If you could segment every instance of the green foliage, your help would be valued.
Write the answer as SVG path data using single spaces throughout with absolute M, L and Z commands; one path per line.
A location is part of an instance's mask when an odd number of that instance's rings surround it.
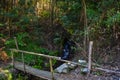
M 57 6 L 60 7 L 61 11 L 65 14 L 60 15 L 61 21 L 63 22 L 63 26 L 65 23 L 65 26 L 69 26 L 70 23 L 76 22 L 74 23 L 78 22 L 78 20 L 80 12 L 79 10 L 81 9 L 81 5 L 80 1 L 70 1 L 72 2 L 68 1 L 68 3 L 66 0 L 66 3 L 60 1 L 60 4 Z M 68 25 L 66 25 L 67 23 Z
M 0 75 L 0 80 L 6 80 L 6 78 L 5 77 Z
M 2 70 L 1 74 L 0 75 L 0 80 L 12 80 L 12 75 L 10 71 L 8 70 Z
M 42 69 L 42 66 L 38 65 L 34 65 L 33 68 Z
M 18 46 L 21 48 L 25 46 L 26 45 L 24 41 L 24 39 L 29 35 L 26 33 L 19 33 L 15 35 L 17 36 L 16 37 L 18 44 Z M 10 48 L 14 47 L 15 49 L 15 42 L 13 38 L 10 39 L 5 42 L 5 44 L 8 48 L 12 47 Z
M 40 17 L 43 18 L 49 18 L 50 12 L 45 10 L 44 10 L 40 13 Z
M 100 20 L 99 19 L 100 14 L 96 11 L 90 8 L 88 8 L 87 11 L 87 16 L 89 17 L 87 17 L 90 24 L 96 23 Z
M 60 44 L 61 42 L 61 35 L 59 33 L 55 33 L 55 38 L 54 36 L 53 42 L 56 44 Z
M 29 34 L 25 33 L 18 33 L 17 35 L 16 33 L 16 38 L 18 43 L 19 49 L 28 51 L 40 53 L 48 55 L 57 56 L 58 54 L 58 52 L 56 51 L 49 51 L 48 49 L 40 47 L 37 43 L 33 42 L 29 36 Z M 36 68 L 42 69 L 44 66 L 43 67 L 44 61 L 45 59 L 42 57 L 37 56 L 28 54 L 24 54 L 25 63 L 28 64 L 30 64 L 30 66 L 32 62 L 32 65 L 32 66 Z M 7 47 L 12 48 L 14 46 L 15 49 L 15 43 L 14 39 L 8 39 L 10 40 L 6 41 L 6 43 L 5 43 Z M 15 56 L 16 60 L 18 60 L 22 62 L 22 54 L 20 53 L 15 53 L 16 58 Z M 53 63 L 54 64 L 57 62 L 54 60 Z
M 99 71 L 95 71 L 97 72 L 93 72 L 94 75 L 101 76 L 103 73 Z
M 28 80 L 28 77 L 26 76 L 24 76 L 20 73 L 19 72 L 17 79 L 15 80 Z
M 0 27 L 4 26 L 4 24 L 0 23 Z
M 107 15 L 108 19 L 106 21 L 106 26 L 108 26 L 108 28 L 113 25 L 115 25 L 115 23 L 119 23 L 120 21 L 120 12 L 119 11 L 115 12 L 114 10 L 115 14 L 111 14 L 113 13 L 110 11 L 108 11 L 108 17 Z M 112 9 L 111 8 L 111 10 L 112 10 Z
M 5 36 L 1 33 L 0 32 L 0 37 L 4 37 Z

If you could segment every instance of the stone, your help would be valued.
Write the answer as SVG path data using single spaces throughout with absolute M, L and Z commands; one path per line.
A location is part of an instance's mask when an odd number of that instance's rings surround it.
M 64 68 L 62 71 L 62 73 L 68 73 L 69 71 L 69 69 L 68 68 Z
M 87 68 L 82 68 L 81 71 L 83 73 L 88 73 L 89 69 Z
M 70 63 L 69 63 L 65 63 L 55 69 L 55 72 L 62 73 L 67 73 L 72 69 L 73 69 L 78 65 Z
M 86 64 L 88 62 L 84 60 L 79 60 L 77 61 L 81 64 Z
M 69 66 L 65 63 L 61 65 L 55 69 L 55 72 L 62 73 L 68 73 L 68 69 L 67 71 L 68 67 Z
M 78 66 L 76 64 L 68 63 L 67 63 L 69 68 L 72 69 L 73 69 Z

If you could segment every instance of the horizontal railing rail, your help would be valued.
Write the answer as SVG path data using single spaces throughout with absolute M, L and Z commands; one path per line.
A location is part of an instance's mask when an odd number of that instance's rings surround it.
M 20 50 L 14 49 L 10 49 L 11 51 L 16 52 L 26 53 L 29 54 L 36 55 L 48 58 L 55 59 L 59 61 L 60 61 L 73 64 L 78 65 L 85 67 L 86 67 L 88 66 L 82 65 L 80 63 L 67 60 L 61 59 L 61 57 L 52 56 L 39 53 L 31 52 Z

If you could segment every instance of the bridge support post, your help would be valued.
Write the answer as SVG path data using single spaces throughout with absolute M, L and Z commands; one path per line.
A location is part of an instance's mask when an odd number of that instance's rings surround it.
M 14 68 L 14 53 L 15 52 L 11 51 L 11 56 L 12 54 L 11 58 L 12 56 L 12 65 Z
M 92 53 L 93 41 L 90 41 L 89 45 L 89 49 L 88 62 L 88 76 L 89 76 L 91 71 L 92 61 L 91 57 Z
M 24 58 L 24 53 L 22 51 L 22 59 L 24 70 L 24 74 L 26 71 Z
M 50 68 L 52 79 L 53 80 L 54 80 L 54 74 L 52 64 L 52 60 L 53 59 L 49 58 Z

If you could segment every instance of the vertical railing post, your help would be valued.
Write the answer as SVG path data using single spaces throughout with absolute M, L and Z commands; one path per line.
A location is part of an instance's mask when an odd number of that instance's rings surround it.
M 88 76 L 90 73 L 91 69 L 92 61 L 91 57 L 92 53 L 93 41 L 90 41 L 89 45 L 89 49 L 88 62 Z
M 17 50 L 19 50 L 19 49 L 16 37 L 14 37 L 15 43 Z
M 54 74 L 52 64 L 52 60 L 53 59 L 49 58 L 50 68 L 52 79 L 53 80 L 54 80 Z
M 14 53 L 11 49 L 11 53 L 12 57 L 11 55 L 12 59 L 12 66 L 14 67 L 15 66 L 14 61 Z
M 24 71 L 24 74 L 26 72 L 25 65 L 24 57 L 24 53 L 22 51 L 22 59 Z
M 22 59 L 24 70 L 24 74 L 25 72 L 25 64 L 24 57 L 24 53 L 22 53 Z M 19 50 L 18 43 L 16 37 L 14 37 L 15 43 L 17 50 Z
M 14 69 L 15 68 L 14 57 L 14 52 L 15 51 L 11 50 L 11 54 L 12 62 L 12 68 Z M 13 73 L 12 76 L 13 76 L 15 75 Z M 14 80 L 16 79 L 13 77 L 13 79 Z

